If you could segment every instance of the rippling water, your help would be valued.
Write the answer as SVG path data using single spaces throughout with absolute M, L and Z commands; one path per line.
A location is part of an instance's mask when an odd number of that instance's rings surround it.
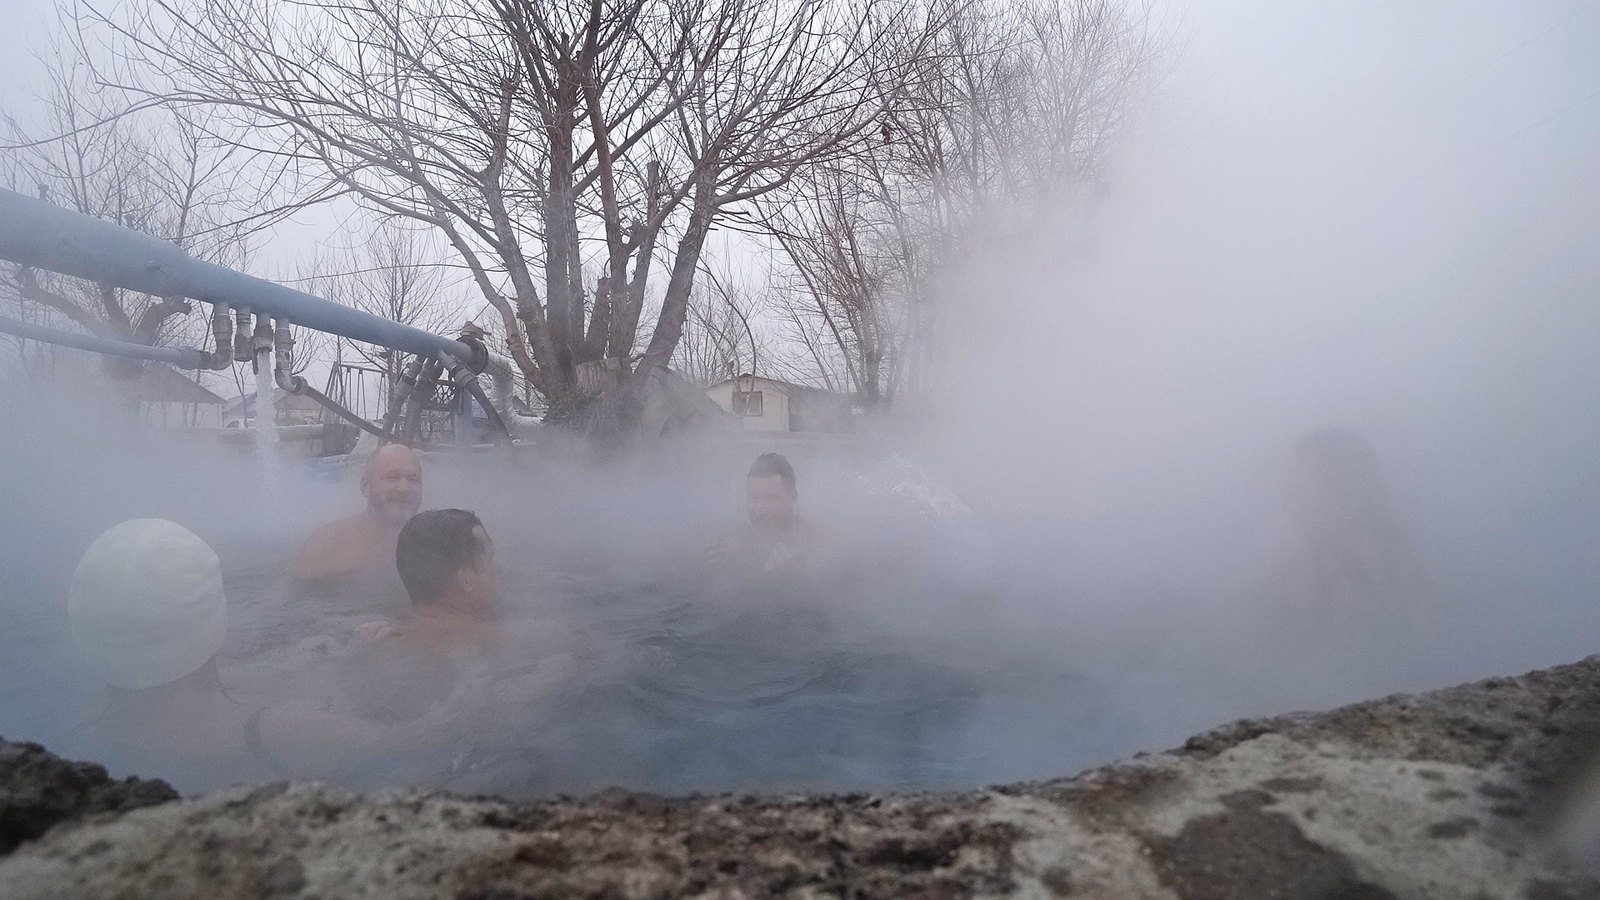
M 977 674 L 942 663 L 838 610 L 838 597 L 787 591 L 741 596 L 709 595 L 694 580 L 630 584 L 604 571 L 507 572 L 508 606 L 514 611 L 536 606 L 530 623 L 557 622 L 572 658 L 570 672 L 533 702 L 501 704 L 492 728 L 463 730 L 398 758 L 370 761 L 358 782 L 409 782 L 507 794 L 590 789 L 613 785 L 664 790 L 933 787 L 965 784 L 975 775 L 965 736 L 984 686 Z M 236 671 L 247 672 L 322 630 L 338 630 L 375 607 L 368 598 L 345 596 L 283 605 L 264 599 L 263 579 L 234 579 L 238 623 L 228 651 L 237 659 Z M 288 661 L 300 683 L 275 676 L 274 694 L 301 693 L 340 679 Z

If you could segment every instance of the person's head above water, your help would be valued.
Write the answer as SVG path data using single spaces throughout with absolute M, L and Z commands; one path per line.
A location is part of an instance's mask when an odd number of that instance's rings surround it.
M 791 464 L 781 453 L 769 452 L 759 456 L 749 469 L 747 480 L 747 512 L 752 525 L 762 529 L 778 529 L 790 526 L 795 520 L 797 496 L 795 473 Z
M 367 501 L 369 511 L 396 527 L 402 526 L 421 506 L 422 470 L 420 458 L 412 449 L 400 444 L 385 444 L 373 451 L 366 461 L 360 483 L 362 493 Z
M 414 605 L 420 608 L 441 608 L 477 615 L 485 615 L 493 609 L 498 595 L 498 575 L 494 560 L 494 545 L 478 517 L 473 512 L 457 509 L 439 509 L 418 513 L 401 529 L 396 550 L 396 563 L 400 577 Z
M 105 532 L 88 548 L 73 574 L 68 601 L 72 635 L 88 660 L 114 688 L 137 690 L 168 684 L 194 672 L 207 663 L 222 646 L 228 627 L 219 558 L 205 542 L 181 525 L 162 519 L 137 519 L 121 523 Z
M 1376 452 L 1364 438 L 1350 431 L 1330 429 L 1311 433 L 1302 438 L 1295 447 L 1286 499 L 1287 510 L 1302 533 L 1315 542 L 1348 540 L 1358 535 L 1379 533 L 1391 527 L 1389 496 Z

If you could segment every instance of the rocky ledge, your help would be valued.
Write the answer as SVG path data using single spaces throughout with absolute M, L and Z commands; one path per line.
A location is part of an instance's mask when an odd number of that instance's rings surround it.
M 1033 897 L 1333 900 L 1436 898 L 1552 900 L 1600 897 L 1600 887 L 1564 855 L 1560 823 L 1600 748 L 1600 656 L 1576 664 L 1419 695 L 1397 695 L 1328 712 L 1242 721 L 1193 738 L 1182 747 L 1057 780 L 945 795 L 667 798 L 621 793 L 521 804 L 408 793 L 358 795 L 310 784 L 278 784 L 129 809 L 170 794 L 160 782 L 111 782 L 98 767 L 60 762 L 30 744 L 0 749 L 0 816 L 12 841 L 32 838 L 49 816 L 74 816 L 0 859 L 0 893 L 16 898 L 139 897 L 451 898 L 455 900 L 526 900 L 532 898 L 1023 896 Z M 74 785 L 46 803 L 36 778 L 49 770 Z M 31 830 L 12 827 L 22 807 L 33 809 Z

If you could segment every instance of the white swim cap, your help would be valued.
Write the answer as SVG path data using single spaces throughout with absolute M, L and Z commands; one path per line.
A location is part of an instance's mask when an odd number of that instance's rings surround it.
M 179 524 L 161 519 L 135 519 L 116 525 L 100 536 L 85 553 L 73 575 L 68 602 L 71 630 L 79 647 L 111 686 L 139 690 L 172 682 L 198 669 L 222 647 L 227 627 L 226 608 L 219 558 L 203 540 Z

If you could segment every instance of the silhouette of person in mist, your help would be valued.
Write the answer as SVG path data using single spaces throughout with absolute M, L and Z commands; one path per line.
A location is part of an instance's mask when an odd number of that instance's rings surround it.
M 1376 452 L 1366 440 L 1351 431 L 1330 429 L 1307 434 L 1294 447 L 1284 501 L 1289 532 L 1268 566 L 1263 585 L 1267 639 L 1282 646 L 1300 664 L 1358 672 L 1379 662 L 1394 663 L 1398 655 L 1419 653 L 1418 644 L 1430 634 L 1431 582 L 1410 541 L 1393 519 L 1389 495 Z
M 724 572 L 758 577 L 797 572 L 813 564 L 826 548 L 827 542 L 825 533 L 799 514 L 795 472 L 789 460 L 780 453 L 768 452 L 760 455 L 750 467 L 746 481 L 746 508 L 750 528 L 739 535 L 709 543 L 702 556 L 708 566 Z

